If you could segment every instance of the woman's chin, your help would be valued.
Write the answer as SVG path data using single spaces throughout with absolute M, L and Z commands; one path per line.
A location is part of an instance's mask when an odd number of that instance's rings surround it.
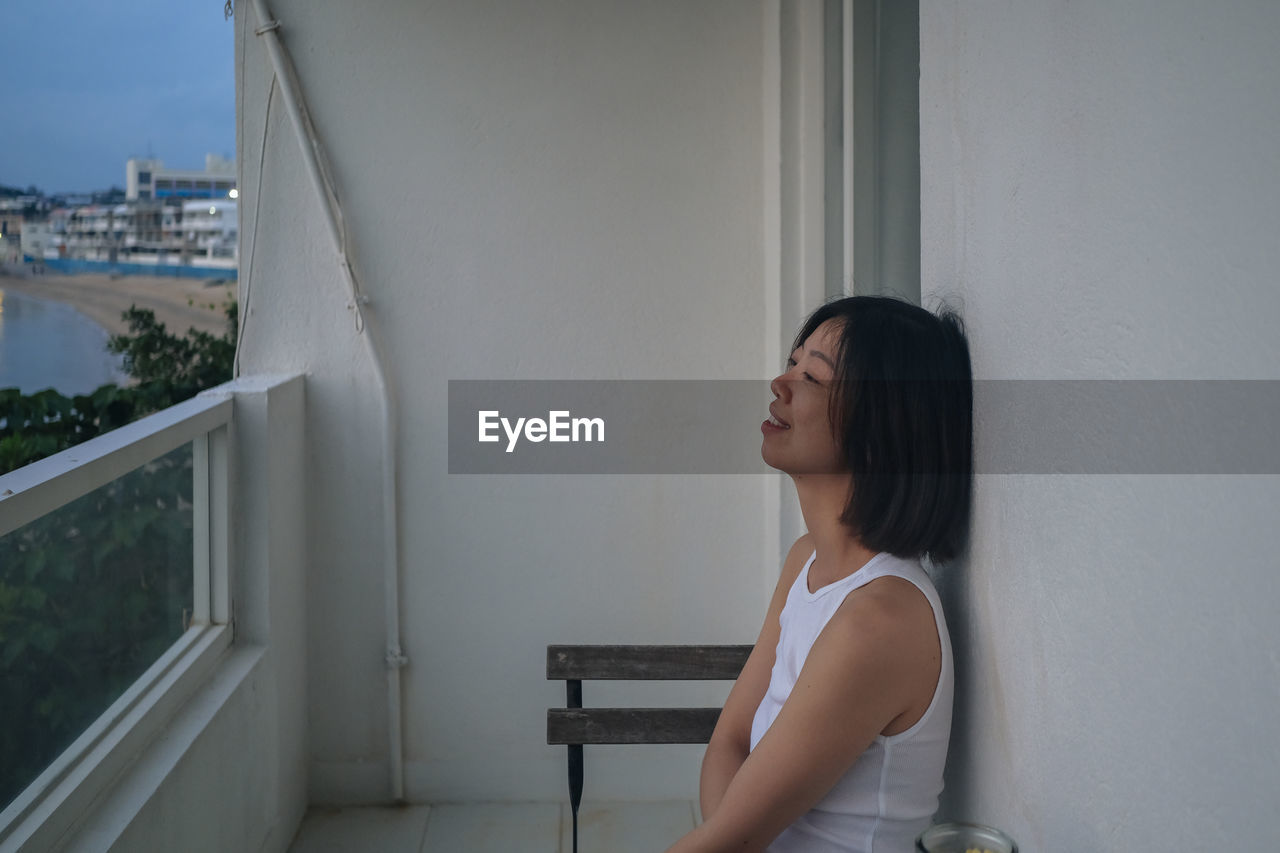
M 773 454 L 770 450 L 767 439 L 762 443 L 761 452 L 762 460 L 770 467 L 778 470 L 782 470 L 776 462 Z
M 801 461 L 793 459 L 788 459 L 775 448 L 771 448 L 766 440 L 761 449 L 761 458 L 767 466 L 789 476 L 794 480 L 816 480 L 824 478 L 848 478 L 852 476 L 848 470 L 840 466 L 817 460 Z
M 780 454 L 768 447 L 766 441 L 766 445 L 761 448 L 761 457 L 765 464 L 778 472 L 794 476 L 793 465 L 790 465 Z

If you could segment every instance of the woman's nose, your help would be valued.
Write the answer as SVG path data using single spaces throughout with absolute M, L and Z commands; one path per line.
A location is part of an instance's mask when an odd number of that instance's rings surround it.
M 790 395 L 790 386 L 785 373 L 774 378 L 771 382 L 770 387 L 771 391 L 776 398 L 782 398 Z

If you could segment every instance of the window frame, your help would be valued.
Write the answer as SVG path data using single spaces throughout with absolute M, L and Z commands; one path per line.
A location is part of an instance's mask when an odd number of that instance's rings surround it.
M 65 750 L 0 813 L 0 850 L 18 849 L 36 837 L 57 838 L 74 827 L 91 805 L 209 678 L 234 639 L 231 598 L 229 499 L 233 403 L 232 394 L 216 389 L 0 477 L 0 535 L 7 534 L 185 444 L 193 444 L 193 611 L 190 627 Z

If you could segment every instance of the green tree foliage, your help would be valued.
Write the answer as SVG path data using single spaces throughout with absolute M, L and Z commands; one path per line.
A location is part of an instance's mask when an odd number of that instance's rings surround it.
M 188 444 L 0 538 L 0 809 L 5 806 L 66 748 L 184 632 L 192 602 L 192 454 Z M 170 334 L 151 312 L 134 308 L 125 314 L 131 333 L 112 337 L 107 348 L 123 356 L 132 384 L 102 386 L 91 394 L 67 397 L 50 390 L 24 396 L 13 389 L 0 390 L 0 472 L 11 470 L 179 402 L 231 378 L 235 342 L 235 304 L 228 308 L 229 331 L 222 338 L 193 330 L 181 337 Z
M 123 355 L 126 372 L 143 388 L 148 390 L 147 405 L 163 408 L 230 379 L 234 355 L 237 314 L 236 303 L 231 303 L 227 310 L 229 330 L 221 337 L 191 329 L 184 338 L 168 334 L 163 324 L 155 320 L 153 312 L 133 307 L 122 315 L 129 322 L 131 334 L 112 336 L 108 345 L 111 352 Z

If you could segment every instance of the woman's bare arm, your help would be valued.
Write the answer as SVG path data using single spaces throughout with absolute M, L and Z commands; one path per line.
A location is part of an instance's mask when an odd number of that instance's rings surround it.
M 704 822 L 715 813 L 727 788 L 750 752 L 750 733 L 755 712 L 769 684 L 779 635 L 779 616 L 791 587 L 813 549 L 812 537 L 806 534 L 793 545 L 783 563 L 783 568 L 755 646 L 728 697 L 707 747 L 702 764 L 700 784 L 700 804 Z

